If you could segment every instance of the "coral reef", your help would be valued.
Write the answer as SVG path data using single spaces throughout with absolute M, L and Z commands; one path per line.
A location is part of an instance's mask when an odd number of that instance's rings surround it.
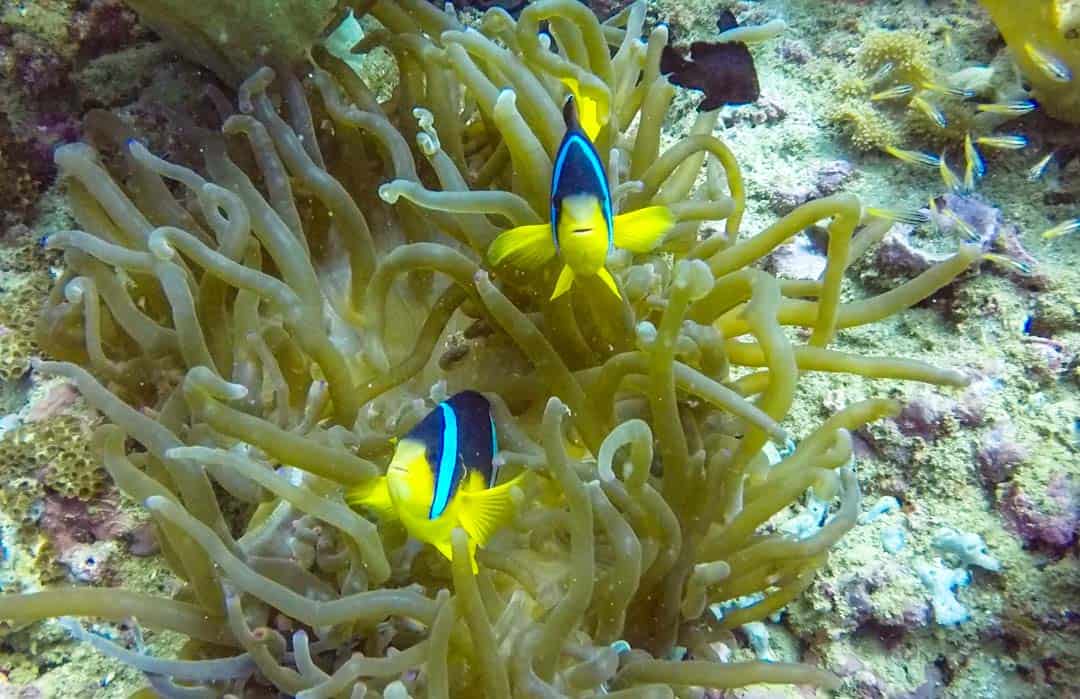
M 13 486 L 0 491 L 0 503 L 8 515 L 25 526 L 37 525 L 47 493 L 54 493 L 59 497 L 69 499 L 90 500 L 100 493 L 107 483 L 107 475 L 91 454 L 89 443 L 89 429 L 79 417 L 62 414 L 39 421 L 29 421 L 4 433 L 0 440 L 0 463 L 3 469 L 3 478 Z
M 983 253 L 969 245 L 884 295 L 841 303 L 844 271 L 889 228 L 876 218 L 851 242 L 864 214 L 858 198 L 842 193 L 805 203 L 757 234 L 741 235 L 747 188 L 729 146 L 709 134 L 717 115 L 703 112 L 689 135 L 661 149 L 661 127 L 674 95 L 657 64 L 668 33 L 658 26 L 644 40 L 644 2 L 602 24 L 577 1 L 543 0 L 525 7 L 519 19 L 489 9 L 478 30 L 419 0 L 370 6 L 385 31 L 368 33 L 356 50 L 389 49 L 402 76 L 393 95 L 381 104 L 349 65 L 315 46 L 314 64 L 258 69 L 239 85 L 236 104 L 211 90 L 220 125 L 186 129 L 203 162 L 197 169 L 153 155 L 114 114 L 92 111 L 85 126 L 89 143 L 66 144 L 55 153 L 80 228 L 50 234 L 46 245 L 64 251 L 64 268 L 42 318 L 40 340 L 56 361 L 39 364 L 39 374 L 66 376 L 108 420 L 92 440 L 117 488 L 151 512 L 164 558 L 184 585 L 174 598 L 93 586 L 0 597 L 0 616 L 19 624 L 54 616 L 137 617 L 142 626 L 179 632 L 208 649 L 204 659 L 175 661 L 134 652 L 65 621 L 74 636 L 139 669 L 160 692 L 241 691 L 250 683 L 314 698 L 365 687 L 391 697 L 426 691 L 429 696 L 588 695 L 621 688 L 640 696 L 672 696 L 671 685 L 728 688 L 756 682 L 837 684 L 824 670 L 785 662 L 722 662 L 712 643 L 737 628 L 768 618 L 811 586 L 831 547 L 855 524 L 862 498 L 852 464 L 854 431 L 899 409 L 893 400 L 856 401 L 800 434 L 782 458 L 774 447 L 804 375 L 825 372 L 963 386 L 968 377 L 924 362 L 828 349 L 840 334 L 897 314 L 948 284 Z M 344 507 L 340 492 L 379 473 L 391 443 L 428 409 L 428 399 L 467 387 L 486 391 L 495 406 L 504 469 L 535 471 L 513 524 L 479 554 L 480 574 L 469 570 L 465 537 L 454 535 L 454 564 L 406 545 L 400 528 Z M 623 295 L 597 294 L 586 281 L 555 303 L 547 303 L 553 269 L 526 274 L 481 266 L 486 246 L 504 227 L 545 222 L 552 154 L 560 138 L 565 81 L 608 116 L 597 142 L 620 213 L 663 203 L 679 221 L 658 253 L 609 260 Z M 823 278 L 782 282 L 752 266 L 794 234 L 828 220 Z M 164 34 L 190 32 L 192 52 L 228 82 L 247 71 L 263 39 L 230 35 L 229 52 L 207 51 L 205 22 L 174 10 L 153 21 Z M 96 562 L 112 548 L 71 546 L 62 558 L 73 577 L 101 583 Z M 763 626 L 741 632 L 768 657 Z M 545 20 L 561 52 L 548 51 L 537 29 Z M 724 232 L 701 239 L 702 221 L 724 221 Z M 441 361 L 453 335 L 457 361 Z M 806 329 L 794 343 L 783 327 Z M 305 7 L 297 24 L 314 27 Z
M 679 636 L 694 640 L 668 657 L 730 663 L 765 658 L 827 667 L 843 680 L 837 697 L 1072 696 L 1079 676 L 1075 500 L 1080 334 L 1076 236 L 1042 242 L 1040 232 L 1076 215 L 1075 130 L 1037 111 L 1003 127 L 1030 139 L 1023 152 L 982 149 L 988 166 L 977 195 L 949 200 L 986 251 L 1038 263 L 1030 275 L 995 261 L 957 279 L 909 311 L 839 332 L 828 347 L 855 355 L 903 355 L 961 368 L 972 383 L 960 392 L 840 373 L 803 372 L 783 427 L 799 438 L 851 403 L 886 396 L 905 402 L 905 420 L 882 420 L 851 433 L 864 504 L 857 524 L 835 543 L 807 589 L 779 612 L 731 630 L 716 630 L 711 610 L 694 624 L 707 630 L 708 650 L 685 625 Z M 932 172 L 875 154 L 854 153 L 825 126 L 838 101 L 837 87 L 858 71 L 858 48 L 875 32 L 915 32 L 925 40 L 934 74 L 948 87 L 974 90 L 979 96 L 958 106 L 1024 97 L 1009 51 L 979 3 L 913 1 L 818 3 L 795 0 L 727 3 L 744 25 L 783 19 L 789 28 L 779 40 L 751 47 L 765 96 L 758 104 L 721 111 L 716 121 L 742 169 L 747 197 L 740 240 L 767 228 L 806 192 L 822 164 L 846 159 L 857 175 L 841 185 L 863 200 L 915 211 L 950 187 Z M 174 57 L 113 0 L 42 0 L 5 5 L 0 30 L 1 66 L 10 65 L 12 36 L 29 56 L 73 67 L 63 90 L 42 90 L 40 98 L 13 81 L 0 94 L 0 108 L 43 179 L 33 186 L 45 196 L 8 210 L 9 232 L 0 295 L 32 281 L 39 294 L 65 264 L 32 244 L 42 235 L 74 226 L 49 151 L 59 142 L 84 139 L 95 146 L 110 174 L 143 209 L 123 151 L 92 114 L 84 132 L 81 117 L 86 108 L 111 108 L 154 154 L 222 183 L 205 165 L 196 125 L 215 130 L 236 109 L 232 98 L 200 103 L 209 75 Z M 168 599 L 186 584 L 165 567 L 174 552 L 160 549 L 143 505 L 107 487 L 89 501 L 62 499 L 35 476 L 12 483 L 30 489 L 38 526 L 19 528 L 0 507 L 0 583 L 7 595 L 51 584 L 104 585 Z M 148 682 L 142 672 L 120 662 L 119 648 L 160 658 L 210 659 L 230 652 L 122 620 L 86 620 L 84 630 L 68 621 L 29 624 L 0 635 L 0 691 L 10 695 L 126 697 Z M 506 337 L 470 302 L 448 322 L 422 372 L 375 402 L 360 434 L 400 433 L 448 392 L 480 382 L 509 399 L 516 421 L 536 440 L 540 407 L 528 362 L 499 346 Z M 865 234 L 843 284 L 847 303 L 889 291 L 949 255 L 967 230 L 932 203 L 929 225 L 893 226 L 875 252 Z M 360 203 L 378 241 L 401 229 L 403 201 L 392 212 L 369 192 L 393 176 L 376 141 L 332 125 L 317 91 L 308 84 L 308 100 L 326 167 Z M 71 382 L 25 371 L 30 357 L 12 351 L 12 380 L 0 384 L 1 431 L 66 415 L 92 418 Z M 971 584 L 954 591 L 969 620 L 946 628 L 934 622 L 930 592 L 914 572 L 924 561 L 956 569 L 963 561 L 934 543 L 944 528 L 981 537 L 1001 572 L 970 566 Z M 371 15 L 359 17 L 367 44 L 338 54 L 358 69 L 392 123 L 412 145 L 417 129 L 401 86 L 391 41 Z M 811 226 L 755 265 L 782 277 L 786 295 L 817 282 L 828 261 L 825 222 Z M 165 397 L 183 374 L 184 362 L 166 357 L 130 367 L 148 382 L 134 386 L 94 373 L 149 418 L 170 420 Z M 451 579 L 435 553 L 401 547 L 402 533 L 389 523 L 379 523 L 397 576 L 389 586 L 410 584 L 430 598 Z M 646 26 L 665 21 L 690 40 L 713 41 L 717 6 L 704 0 L 660 0 L 651 6 Z M 942 131 L 904 101 L 885 103 L 850 98 L 882 115 L 904 147 L 936 147 Z M 370 659 L 394 654 L 427 634 L 426 628 L 394 618 L 372 630 L 365 624 L 351 636 Z M 278 530 L 276 558 L 308 566 L 313 551 L 326 551 L 314 529 L 338 533 L 323 522 L 296 520 L 295 528 Z M 660 151 L 713 127 L 695 126 L 696 97 L 677 91 L 660 130 Z M 644 256 L 616 269 L 621 283 L 632 275 L 651 284 L 645 298 L 663 304 L 670 260 Z M 822 500 L 806 499 L 784 509 L 758 532 L 811 532 Z M 253 627 L 264 623 L 285 636 L 319 633 L 245 595 L 243 606 Z M 210 476 L 232 536 L 241 540 L 257 506 L 232 494 Z M 406 671 L 399 681 L 364 679 L 368 696 L 425 696 L 425 669 Z M 298 179 L 290 179 L 307 238 L 318 240 L 320 203 Z M 530 279 L 521 298 L 504 270 L 493 270 L 497 285 L 547 333 Z M 477 578 L 493 619 L 506 602 L 507 578 L 485 566 Z M 267 198 L 266 183 L 246 144 L 232 135 L 227 151 Z M 705 689 L 708 697 L 807 696 L 808 688 Z M 394 320 L 421 326 L 427 308 L 407 291 Z M 8 308 L 32 350 L 33 298 Z M 455 621 L 450 658 L 469 660 L 470 631 Z M 493 543 L 492 552 L 516 551 L 527 517 Z M 205 224 L 190 190 L 166 180 L 178 202 Z M 313 643 L 314 662 L 327 673 L 346 660 Z M 185 415 L 176 434 L 186 443 L 212 443 L 187 431 L 209 427 Z M 955 126 L 969 119 L 945 96 L 929 96 Z M 133 462 L 167 483 L 136 441 L 127 440 Z M 544 581 L 559 580 L 562 563 L 525 562 Z M 433 190 L 445 189 L 414 147 L 419 179 Z M 645 657 L 622 638 L 612 645 L 622 666 Z M 596 521 L 596 569 L 609 568 L 607 538 Z M 725 221 L 703 221 L 697 237 L 724 236 Z M 557 527 L 551 557 L 567 552 L 568 527 Z M 110 359 L 130 363 L 130 344 L 107 345 Z M 964 166 L 959 136 L 946 158 L 953 169 Z M 668 696 L 666 687 L 629 687 L 630 694 Z M 592 466 L 570 429 L 572 457 Z M 484 30 L 482 14 L 468 11 L 461 21 Z M 200 279 L 204 268 L 181 253 L 183 266 Z M 280 80 L 268 91 L 285 117 Z M 146 310 L 170 329 L 170 310 Z M 246 691 L 267 691 L 261 675 L 247 682 Z M 552 588 L 540 608 L 557 601 L 564 588 Z M 504 175 L 489 190 L 516 190 Z M 702 688 L 675 688 L 679 696 L 702 696 Z M 764 448 L 770 465 L 788 453 Z M 322 581 L 332 578 L 314 561 L 309 567 Z M 630 396 L 643 379 L 629 378 L 623 387 Z M 265 260 L 259 269 L 280 277 L 276 264 Z M 413 272 L 406 284 L 423 284 L 426 272 Z M 190 691 L 153 681 L 162 693 Z M 632 126 L 617 144 L 626 147 L 636 135 Z M 333 265 L 323 266 L 319 278 L 336 278 Z M 803 330 L 788 328 L 793 342 L 803 342 Z M 700 408 L 680 391 L 684 410 Z M 284 463 L 254 451 L 258 463 Z M 1029 168 L 1039 162 L 1041 177 L 1029 180 Z M 530 545 L 551 541 L 545 528 Z M 528 4 L 505 2 L 515 14 Z M 67 357 L 86 365 L 85 352 Z M 499 231 L 509 222 L 489 217 Z M 474 165 L 463 172 L 472 187 Z
M 0 271 L 5 275 L 4 294 L 4 303 L 0 304 L 0 381 L 15 382 L 28 371 L 31 358 L 38 353 L 35 335 L 37 310 L 40 305 L 41 299 L 54 281 L 45 269 L 50 258 L 31 237 L 30 231 L 23 226 L 16 226 L 8 231 L 9 239 L 0 244 Z

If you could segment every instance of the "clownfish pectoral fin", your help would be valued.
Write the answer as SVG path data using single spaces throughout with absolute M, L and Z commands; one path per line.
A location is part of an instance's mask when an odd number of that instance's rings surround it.
M 614 294 L 617 298 L 622 299 L 622 297 L 617 285 L 612 275 L 605 267 L 601 267 L 596 274 Z
M 533 270 L 538 268 L 555 256 L 556 252 L 550 224 L 537 224 L 516 227 L 501 233 L 489 246 L 487 256 L 491 265 L 498 265 L 505 262 L 521 269 Z
M 567 292 L 572 285 L 575 278 L 574 271 L 567 265 L 564 266 L 557 280 L 555 288 L 549 300 L 553 301 Z
M 667 206 L 651 206 L 616 216 L 613 221 L 615 246 L 636 253 L 646 253 L 655 248 L 665 235 L 675 224 L 674 214 Z
M 381 519 L 396 519 L 397 515 L 390 496 L 387 478 L 380 476 L 360 484 L 345 492 L 345 501 L 351 506 L 360 506 L 371 510 Z
M 520 484 L 525 475 L 523 474 L 506 483 L 488 489 L 458 492 L 456 506 L 457 519 L 470 538 L 470 545 L 484 546 L 498 529 L 508 524 L 512 520 L 516 504 L 511 490 Z

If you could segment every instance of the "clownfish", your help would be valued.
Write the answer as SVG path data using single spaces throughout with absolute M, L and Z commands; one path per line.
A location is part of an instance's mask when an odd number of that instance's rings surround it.
M 563 264 L 550 300 L 567 292 L 577 277 L 598 276 L 617 297 L 621 298 L 616 282 L 605 266 L 608 254 L 617 246 L 638 254 L 651 251 L 675 222 L 671 210 L 664 206 L 652 206 L 615 216 L 606 170 L 589 134 L 579 120 L 575 99 L 572 95 L 564 106 L 565 134 L 555 156 L 550 191 L 550 223 L 520 226 L 501 233 L 488 248 L 488 260 L 493 265 L 508 263 L 522 269 L 537 269 L 558 254 Z M 590 130 L 597 131 L 600 123 L 590 118 Z
M 476 549 L 485 544 L 496 531 L 512 519 L 514 502 L 511 491 L 524 478 L 525 474 L 497 486 L 498 470 L 492 461 L 499 448 L 489 400 L 476 391 L 463 391 L 440 403 L 397 442 L 394 454 L 385 475 L 359 485 L 346 493 L 346 503 L 367 508 L 385 519 L 399 519 L 412 537 L 432 545 L 449 560 L 453 559 L 451 540 L 452 531 L 459 526 L 468 534 L 470 563 L 474 574 L 478 569 L 475 558 Z

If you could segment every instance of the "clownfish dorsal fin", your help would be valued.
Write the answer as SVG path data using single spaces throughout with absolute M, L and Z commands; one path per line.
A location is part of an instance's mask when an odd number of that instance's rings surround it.
M 567 129 L 581 131 L 587 136 L 589 140 L 594 142 L 607 118 L 601 114 L 601 106 L 597 99 L 583 94 L 582 85 L 574 78 L 562 78 L 561 80 L 569 89 L 571 93 L 563 107 L 563 114 Z

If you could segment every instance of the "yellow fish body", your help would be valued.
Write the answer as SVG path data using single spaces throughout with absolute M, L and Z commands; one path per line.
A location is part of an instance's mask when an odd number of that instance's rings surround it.
M 579 121 L 575 97 L 570 97 L 564 109 L 566 132 L 555 157 L 551 185 L 550 223 L 522 226 L 505 231 L 497 237 L 488 250 L 489 261 L 494 265 L 508 263 L 523 269 L 537 269 L 558 254 L 564 263 L 550 299 L 555 299 L 568 291 L 577 277 L 598 276 L 616 296 L 621 297 L 617 284 L 605 266 L 608 255 L 615 246 L 639 253 L 651 251 L 675 222 L 668 207 L 654 206 L 615 216 L 606 171 L 588 132 Z M 589 131 L 598 131 L 601 123 L 591 116 L 587 124 Z
M 500 528 L 512 519 L 514 503 L 510 491 L 525 475 L 520 476 L 502 485 L 496 485 L 498 474 L 492 460 L 498 449 L 494 423 L 489 401 L 476 391 L 464 391 L 439 404 L 399 441 L 386 474 L 354 488 L 346 494 L 346 502 L 373 510 L 382 518 L 398 518 L 412 537 L 432 545 L 448 559 L 452 560 L 451 534 L 459 526 L 468 533 L 470 561 L 473 571 L 478 571 L 474 553 Z

